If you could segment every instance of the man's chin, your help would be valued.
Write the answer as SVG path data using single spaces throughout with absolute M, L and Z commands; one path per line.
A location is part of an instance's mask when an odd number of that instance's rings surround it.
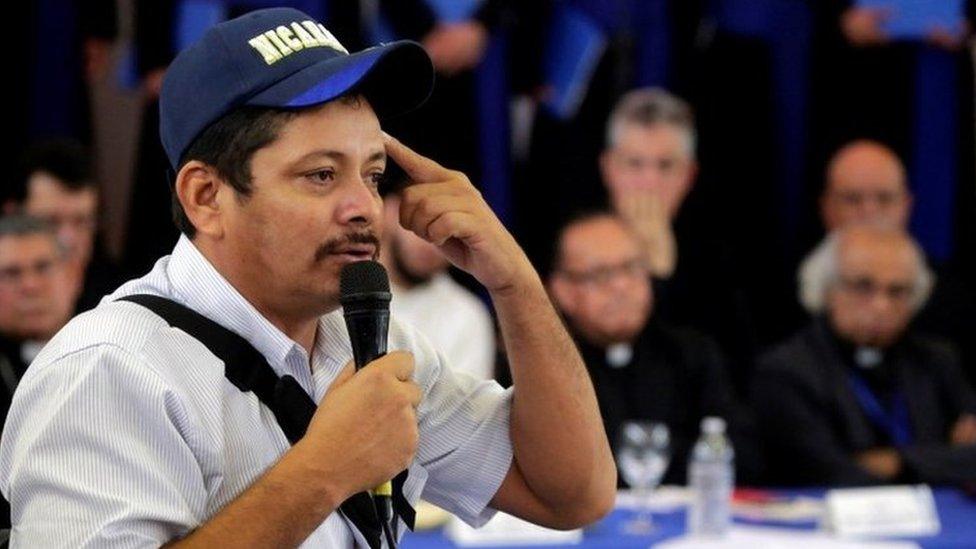
M 60 327 L 59 323 L 47 322 L 42 323 L 34 323 L 23 325 L 13 331 L 14 335 L 17 339 L 28 340 L 44 340 L 53 336 Z
M 640 327 L 628 326 L 620 326 L 605 331 L 606 340 L 613 343 L 629 343 L 636 339 L 640 332 Z
M 439 271 L 423 272 L 418 273 L 418 272 L 408 269 L 401 269 L 400 274 L 402 279 L 410 286 L 415 286 L 425 284 L 431 281 L 437 273 Z
M 881 349 L 885 349 L 889 347 L 897 340 L 897 336 L 891 336 L 888 332 L 876 331 L 867 331 L 858 335 L 858 337 L 850 338 L 852 343 L 859 346 L 876 348 Z

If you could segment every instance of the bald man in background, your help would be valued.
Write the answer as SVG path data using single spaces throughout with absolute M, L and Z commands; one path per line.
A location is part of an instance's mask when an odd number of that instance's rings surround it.
M 967 484 L 976 481 L 976 395 L 963 379 L 954 347 L 942 340 L 925 336 L 912 327 L 912 318 L 927 300 L 933 277 L 918 246 L 902 228 L 877 224 L 858 224 L 838 229 L 810 254 L 800 271 L 800 300 L 814 318 L 808 326 L 760 358 L 752 396 L 769 452 L 770 480 L 776 484 L 853 485 L 895 483 Z
M 883 225 L 908 230 L 912 211 L 913 201 L 904 164 L 894 151 L 886 145 L 876 141 L 861 139 L 846 144 L 834 154 L 827 166 L 825 185 L 820 201 L 821 222 L 827 232 L 862 223 Z M 976 297 L 973 290 L 950 264 L 933 264 L 937 282 L 930 299 L 912 323 L 919 331 L 944 337 L 956 345 L 960 353 L 962 367 L 971 382 L 976 382 L 976 348 L 972 336 L 976 331 Z
M 906 171 L 901 161 L 893 151 L 881 143 L 868 140 L 858 140 L 844 146 L 835 153 L 828 166 L 824 192 L 820 202 L 821 217 L 825 229 L 829 232 L 854 223 L 865 222 L 876 222 L 903 228 L 907 227 L 912 205 L 912 197 L 907 185 Z

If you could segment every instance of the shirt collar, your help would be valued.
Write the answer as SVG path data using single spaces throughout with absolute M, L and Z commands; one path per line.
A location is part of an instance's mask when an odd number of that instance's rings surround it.
M 308 356 L 304 349 L 264 317 L 226 280 L 185 235 L 181 235 L 173 251 L 167 267 L 167 274 L 177 300 L 203 315 L 214 320 L 248 340 L 269 362 L 279 375 L 287 374 L 296 375 L 296 366 L 302 364 L 299 380 L 308 376 Z M 289 360 L 290 353 L 302 359 L 293 358 Z

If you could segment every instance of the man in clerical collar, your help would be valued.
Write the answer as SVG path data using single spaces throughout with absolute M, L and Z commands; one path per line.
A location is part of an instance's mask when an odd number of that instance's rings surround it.
M 764 411 L 762 418 L 778 481 L 823 484 L 864 484 L 907 481 L 946 483 L 976 480 L 976 397 L 963 379 L 954 349 L 947 343 L 917 334 L 911 327 L 911 319 L 924 304 L 931 290 L 933 277 L 917 244 L 903 230 L 885 225 L 856 225 L 832 234 L 806 261 L 800 271 L 800 300 L 816 318 L 810 326 L 760 359 L 755 382 L 755 405 Z
M 626 222 L 611 213 L 597 212 L 581 215 L 563 227 L 557 240 L 552 273 L 548 283 L 549 291 L 575 337 L 593 380 L 607 433 L 613 444 L 623 421 L 650 420 L 664 422 L 670 430 L 672 460 L 663 480 L 668 483 L 684 483 L 687 458 L 698 434 L 699 423 L 704 416 L 720 416 L 728 421 L 737 453 L 738 475 L 748 481 L 754 473 L 759 459 L 745 434 L 748 421 L 735 401 L 731 385 L 726 376 L 724 359 L 718 347 L 710 338 L 689 329 L 675 327 L 653 317 L 654 297 L 649 268 L 641 249 L 641 242 Z
M 905 166 L 893 150 L 880 142 L 859 138 L 839 148 L 828 163 L 819 208 L 822 225 L 828 233 L 851 225 L 867 223 L 887 225 L 908 230 L 915 200 L 910 189 Z M 970 277 L 960 271 L 958 261 L 934 261 L 932 267 L 937 274 L 936 282 L 924 307 L 913 317 L 913 325 L 927 333 L 949 339 L 959 352 L 961 366 L 970 381 L 976 381 L 976 343 L 972 337 L 976 327 L 976 290 Z
M 21 375 L 46 341 L 69 320 L 77 292 L 75 284 L 68 274 L 65 255 L 58 243 L 53 228 L 40 219 L 19 215 L 0 217 L 0 381 L 3 389 L 0 398 L 0 425 L 6 416 L 12 395 Z

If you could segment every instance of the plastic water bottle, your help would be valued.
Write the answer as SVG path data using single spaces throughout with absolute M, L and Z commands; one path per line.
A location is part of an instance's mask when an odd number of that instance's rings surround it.
M 731 500 L 734 483 L 734 452 L 731 444 L 726 435 L 726 422 L 720 417 L 705 417 L 701 423 L 701 434 L 694 447 L 689 466 L 688 479 L 692 494 L 692 500 L 688 514 L 687 531 L 693 535 L 717 537 L 726 535 L 731 523 Z

